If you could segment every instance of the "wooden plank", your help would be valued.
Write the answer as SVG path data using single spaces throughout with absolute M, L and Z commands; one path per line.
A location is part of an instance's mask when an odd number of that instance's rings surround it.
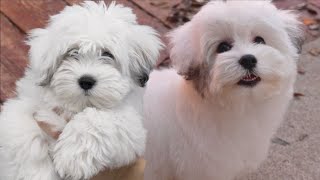
M 1 44 L 0 49 L 1 55 L 0 59 L 1 63 L 1 67 L 0 76 L 1 76 L 0 83 L 0 87 L 1 91 L 0 98 L 3 102 L 5 99 L 14 95 L 15 85 L 15 81 L 23 76 L 24 70 L 27 65 L 27 57 L 28 47 L 24 43 L 24 38 L 25 34 L 20 31 L 1 13 L 0 16 L 0 22 L 1 30 L 0 28 Z
M 278 8 L 283 9 L 288 9 L 293 7 L 297 5 L 302 3 L 306 3 L 306 0 L 274 0 L 273 2 Z
M 0 21 L 1 27 L 2 27 L 0 31 L 1 37 L 1 43 L 0 41 L 1 47 L 0 45 L 1 50 L 1 54 L 3 55 L 13 63 L 18 69 L 22 70 L 26 67 L 28 59 L 27 55 L 29 47 L 24 43 L 25 39 L 25 34 L 24 34 L 20 31 L 2 14 L 0 14 L 0 18 L 1 22 Z
M 79 4 L 84 1 L 82 0 L 65 0 L 69 5 Z
M 9 71 L 6 65 L 3 64 L 3 62 L 7 61 L 3 55 L 1 53 L 0 58 L 1 58 L 0 67 L 1 74 L 0 79 L 0 102 L 3 102 L 9 98 L 14 97 L 15 95 L 15 83 L 18 78 L 16 74 Z
M 124 0 L 118 0 L 117 2 L 124 5 L 132 8 L 134 13 L 137 15 L 138 22 L 141 24 L 148 25 L 154 28 L 159 31 L 159 32 L 163 34 L 167 32 L 168 32 L 169 28 L 165 27 L 163 23 L 157 19 L 149 15 L 144 11 L 135 5 L 131 2 Z M 104 0 L 107 2 L 111 2 L 111 0 Z
M 157 18 L 168 27 L 172 28 L 176 27 L 176 24 L 172 23 L 167 20 L 167 18 L 171 12 L 172 8 L 178 4 L 181 3 L 182 0 L 160 0 L 162 1 L 156 0 L 130 0 L 140 7 L 145 10 L 152 15 Z
M 314 5 L 319 8 L 320 8 L 320 0 L 308 0 L 308 2 Z
M 57 13 L 65 7 L 66 2 L 62 0 L 29 0 L 1 0 L 0 10 L 3 13 L 21 29 L 26 32 L 34 28 L 43 27 L 47 21 L 49 16 Z

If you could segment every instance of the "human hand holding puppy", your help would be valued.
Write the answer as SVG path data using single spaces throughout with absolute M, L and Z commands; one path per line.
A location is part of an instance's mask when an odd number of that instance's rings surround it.
M 51 110 L 45 109 L 41 109 L 33 113 L 33 117 L 36 122 L 43 132 L 53 139 L 53 140 L 57 140 L 63 129 L 66 124 L 70 119 L 66 117 L 63 117 L 60 108 L 56 107 Z

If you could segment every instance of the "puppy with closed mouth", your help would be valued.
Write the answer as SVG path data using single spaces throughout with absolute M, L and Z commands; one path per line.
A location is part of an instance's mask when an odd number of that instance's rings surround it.
M 173 69 L 155 71 L 150 75 L 145 96 L 145 126 L 148 131 L 148 136 L 145 156 L 146 160 L 145 179 L 204 180 L 229 180 L 255 169 L 266 158 L 271 137 L 282 121 L 293 94 L 293 88 L 296 77 L 296 64 L 303 34 L 300 28 L 300 23 L 293 12 L 278 9 L 269 1 L 214 1 L 207 4 L 187 23 L 173 31 L 169 34 L 171 45 L 170 55 L 173 65 Z
M 79 5 L 67 7 L 58 14 L 51 17 L 48 25 L 42 29 L 36 29 L 31 32 L 28 42 L 30 46 L 30 64 L 23 78 L 17 82 L 17 97 L 10 99 L 4 104 L 0 117 L 0 179 L 7 180 L 32 180 L 89 179 L 104 169 L 113 169 L 128 165 L 136 161 L 144 153 L 146 132 L 142 124 L 142 102 L 143 88 L 148 78 L 149 73 L 155 65 L 162 45 L 155 30 L 147 26 L 139 25 L 131 9 L 118 4 L 112 3 L 108 6 L 102 2 L 87 1 Z

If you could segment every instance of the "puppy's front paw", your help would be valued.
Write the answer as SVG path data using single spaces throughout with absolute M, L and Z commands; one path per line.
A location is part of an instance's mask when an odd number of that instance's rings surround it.
M 80 124 L 67 124 L 67 125 L 63 132 L 60 136 L 58 140 L 54 149 L 53 155 L 53 159 L 55 167 L 57 172 L 62 178 L 75 180 L 84 179 L 89 179 L 98 173 L 103 167 L 99 163 L 95 163 L 92 155 L 94 155 L 94 151 L 98 151 L 97 146 L 97 142 L 92 138 L 88 138 L 88 134 L 87 134 L 77 130 L 82 129 L 86 129 L 86 126 L 75 126 Z M 73 121 L 69 122 L 73 123 Z
M 124 166 L 134 162 L 137 158 L 143 154 L 145 143 L 145 131 L 142 125 L 141 118 L 134 110 L 129 108 L 111 111 L 99 111 L 93 108 L 88 108 L 83 112 L 78 114 L 69 122 L 60 136 L 56 145 L 53 156 L 56 169 L 60 176 L 64 178 L 77 179 L 89 179 L 105 168 L 116 168 Z
M 136 161 L 138 157 L 142 156 L 144 152 L 145 146 L 146 133 L 144 128 L 142 124 L 141 117 L 132 107 L 126 106 L 122 106 L 111 110 L 98 110 L 91 108 L 87 108 L 82 115 L 82 118 L 87 119 L 92 127 L 91 135 L 97 140 L 97 144 L 96 148 L 100 151 L 92 152 L 96 155 L 92 157 L 95 158 L 95 162 L 99 162 L 105 167 L 110 169 L 122 167 L 132 163 Z
M 95 167 L 98 165 L 93 163 L 95 162 L 89 160 L 90 158 L 90 154 L 88 157 L 86 152 L 84 151 L 81 152 L 82 147 L 76 144 L 66 142 L 66 144 L 62 143 L 60 144 L 64 146 L 69 146 L 66 148 L 62 148 L 61 150 L 57 150 L 54 155 L 54 161 L 55 167 L 57 172 L 61 178 L 76 180 L 85 179 L 89 179 L 95 175 L 100 171 L 100 167 Z

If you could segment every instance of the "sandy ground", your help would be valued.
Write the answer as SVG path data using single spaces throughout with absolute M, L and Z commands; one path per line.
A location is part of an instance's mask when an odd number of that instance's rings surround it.
M 296 88 L 296 92 L 302 93 L 304 95 L 299 98 L 295 98 L 292 102 L 285 120 L 276 134 L 271 147 L 269 157 L 261 166 L 258 171 L 241 180 L 320 180 L 320 55 L 314 56 L 308 52 L 312 49 L 320 49 L 320 38 L 317 39 L 304 45 L 299 64 L 301 70 L 305 71 L 305 75 L 299 75 L 297 79 Z

